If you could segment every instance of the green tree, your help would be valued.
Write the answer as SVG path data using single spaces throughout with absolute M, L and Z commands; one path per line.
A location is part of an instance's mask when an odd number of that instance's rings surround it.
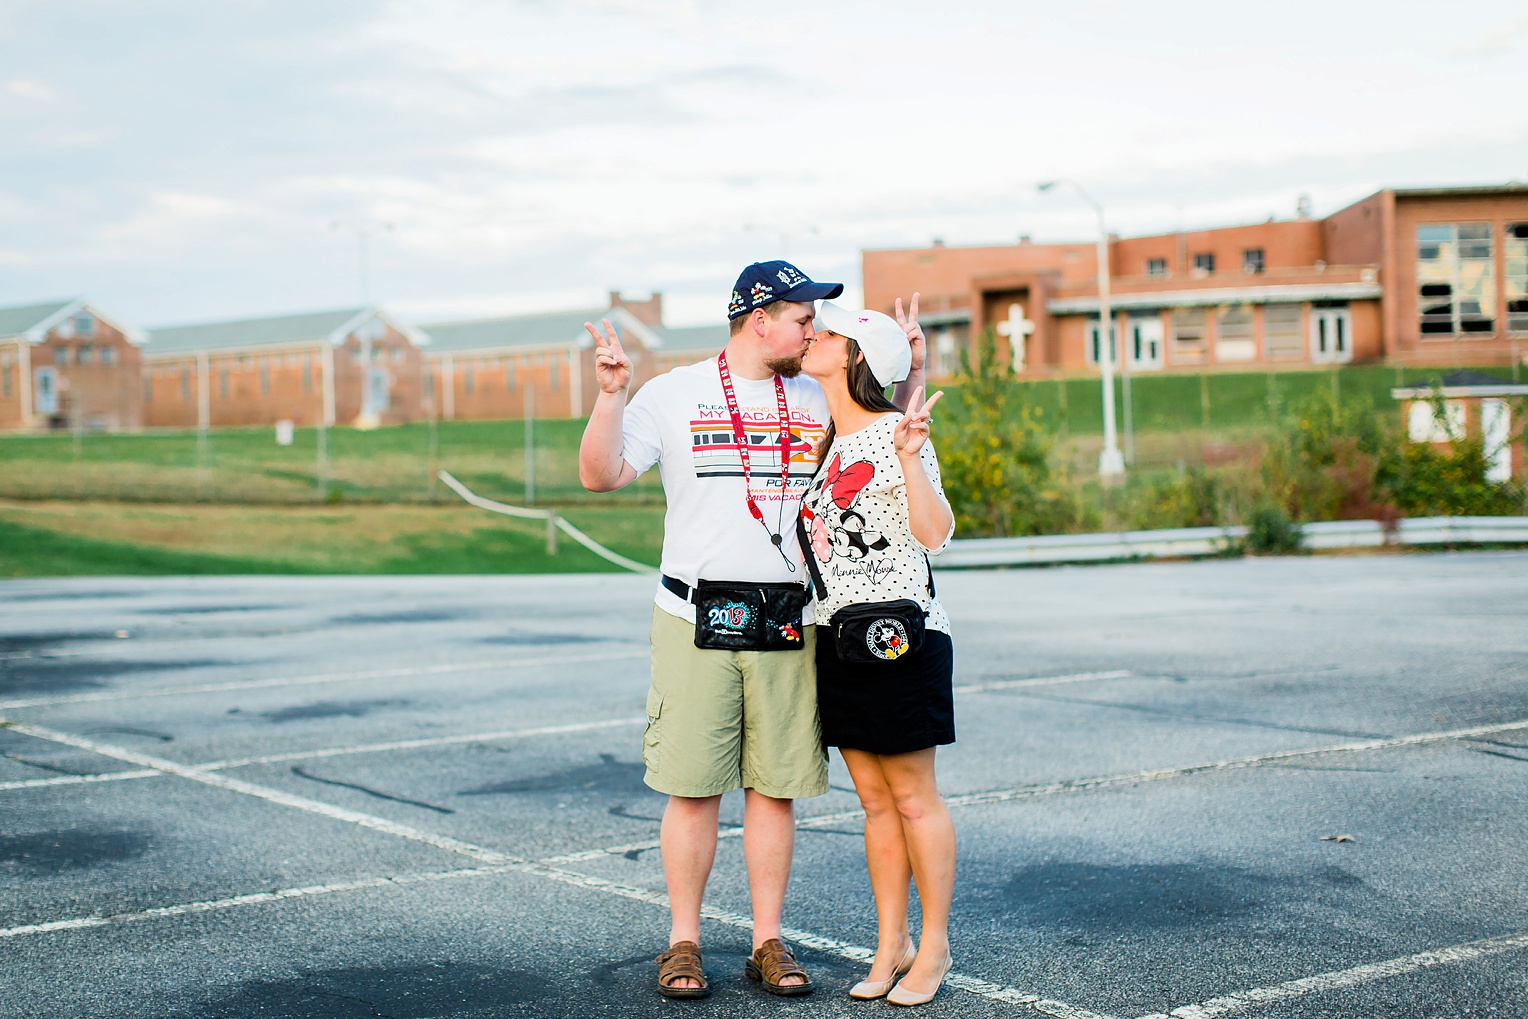
M 968 538 L 1051 533 L 1073 529 L 1085 511 L 1064 477 L 1058 475 L 1051 463 L 1052 440 L 1039 409 L 1029 405 L 1010 365 L 998 357 L 994 333 L 989 328 L 980 335 L 974 360 L 963 352 L 957 387 L 948 396 L 948 426 L 938 446 L 944 487 L 955 514 L 957 533 Z

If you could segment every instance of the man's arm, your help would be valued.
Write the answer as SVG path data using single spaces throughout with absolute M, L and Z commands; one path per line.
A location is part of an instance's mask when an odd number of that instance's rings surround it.
M 906 411 L 912 394 L 924 387 L 926 355 L 926 336 L 917 321 L 919 294 L 914 291 L 907 313 L 904 314 L 900 297 L 895 300 L 895 317 L 907 334 L 912 356 L 911 366 L 908 376 L 903 382 L 897 383 L 893 391 L 892 402 L 898 409 Z
M 622 488 L 638 476 L 637 471 L 622 459 L 624 413 L 632 371 L 631 363 L 622 350 L 617 334 L 608 320 L 601 320 L 607 335 L 603 336 L 590 323 L 584 325 L 596 341 L 595 372 L 601 390 L 581 441 L 579 456 L 579 478 L 585 489 L 596 492 L 606 492 Z

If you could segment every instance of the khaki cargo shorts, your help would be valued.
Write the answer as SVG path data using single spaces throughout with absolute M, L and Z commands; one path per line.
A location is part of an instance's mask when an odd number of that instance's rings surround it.
M 827 793 L 827 754 L 822 742 L 818 712 L 815 664 L 815 627 L 806 627 L 805 647 L 801 650 L 764 652 L 697 649 L 694 645 L 694 625 L 655 606 L 650 634 L 652 679 L 647 704 L 648 725 L 643 738 L 644 782 L 658 792 L 687 797 L 709 797 L 746 787 L 773 798 L 794 799 Z

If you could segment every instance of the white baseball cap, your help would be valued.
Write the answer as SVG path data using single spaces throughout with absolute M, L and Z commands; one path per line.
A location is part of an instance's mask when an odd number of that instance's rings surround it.
M 905 380 L 910 372 L 912 357 L 907 335 L 894 319 L 884 313 L 867 309 L 853 312 L 826 301 L 821 301 L 816 318 L 821 328 L 855 340 L 864 355 L 865 361 L 877 382 L 884 386 Z

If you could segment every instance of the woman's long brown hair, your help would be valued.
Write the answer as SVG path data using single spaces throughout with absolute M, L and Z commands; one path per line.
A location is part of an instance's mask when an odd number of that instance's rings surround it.
M 866 410 L 880 412 L 900 412 L 885 394 L 884 387 L 876 380 L 867 363 L 861 356 L 861 349 L 853 338 L 845 337 L 845 348 L 847 359 L 847 389 L 853 401 Z M 819 462 L 826 456 L 836 436 L 836 423 L 831 421 L 817 450 Z

